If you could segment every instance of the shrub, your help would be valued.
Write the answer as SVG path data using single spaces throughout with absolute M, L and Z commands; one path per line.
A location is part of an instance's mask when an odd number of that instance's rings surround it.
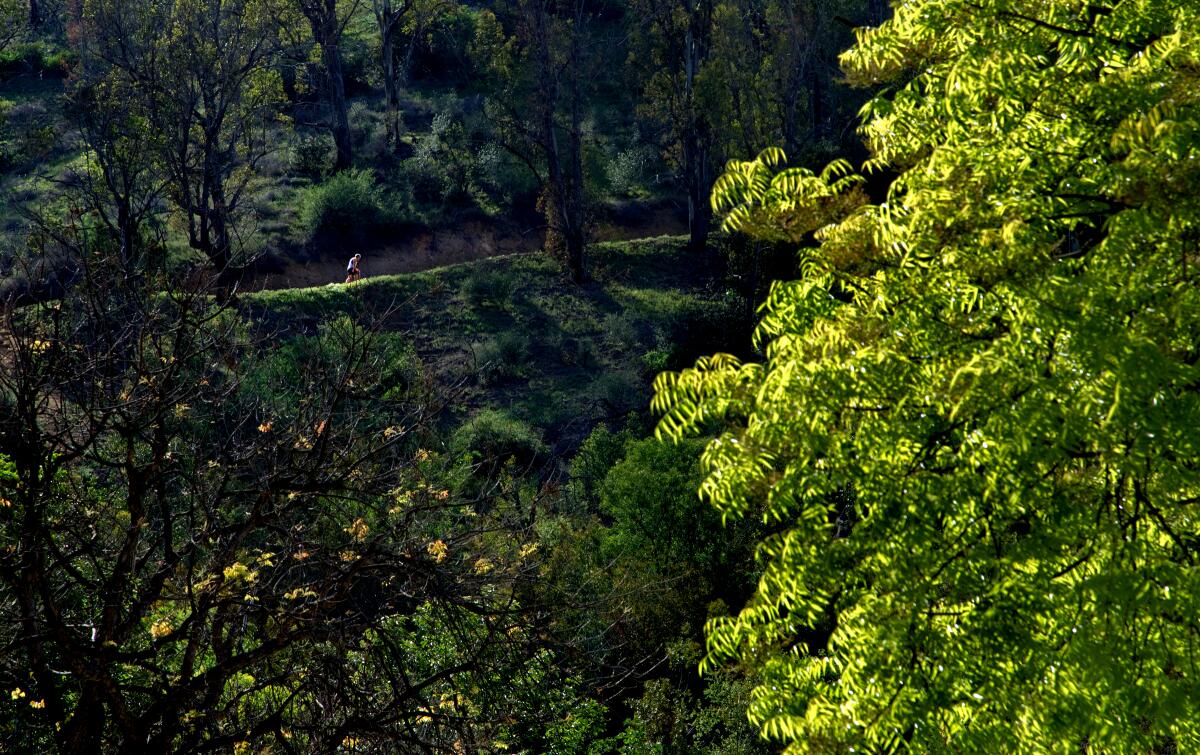
M 754 324 L 746 318 L 746 311 L 740 298 L 733 291 L 728 291 L 718 299 L 701 302 L 690 302 L 670 316 L 666 324 L 666 341 L 672 345 L 672 353 L 667 365 L 668 369 L 681 369 L 694 363 L 697 358 L 707 353 L 716 352 L 731 353 L 744 359 L 752 355 L 746 351 Z
M 571 366 L 576 366 L 587 369 L 593 367 L 598 363 L 594 344 L 591 340 L 584 338 L 567 337 L 561 339 L 557 345 L 562 363 Z
M 650 350 L 642 354 L 641 359 L 644 374 L 650 377 L 667 370 L 671 355 L 671 351 L 666 348 L 659 347 Z
M 35 72 L 53 77 L 64 76 L 77 59 L 75 53 L 46 41 L 29 41 L 11 45 L 0 54 L 0 73 L 11 75 L 22 72 Z
M 335 175 L 322 183 L 304 190 L 301 195 L 299 213 L 300 223 L 305 236 L 310 241 L 326 238 L 336 238 L 360 241 L 369 236 L 385 223 L 386 215 L 381 197 L 381 189 L 377 186 L 373 173 L 369 170 L 350 169 Z
M 507 331 L 477 344 L 473 345 L 474 356 L 481 380 L 485 383 L 492 383 L 520 376 L 529 357 L 529 338 L 519 332 Z
M 515 276 L 511 272 L 504 270 L 476 270 L 465 281 L 463 287 L 463 293 L 469 302 L 477 306 L 494 306 L 502 309 L 508 304 L 516 287 L 517 282 Z
M 637 325 L 628 318 L 619 314 L 609 314 L 605 316 L 603 327 L 605 340 L 610 348 L 623 349 L 635 346 L 640 340 Z
M 570 480 L 568 491 L 573 507 L 579 511 L 595 510 L 599 503 L 599 487 L 611 468 L 625 457 L 627 445 L 634 441 L 633 433 L 628 429 L 624 429 L 618 433 L 611 432 L 606 425 L 600 424 L 582 443 L 578 452 L 569 464 Z
M 619 196 L 630 197 L 646 196 L 645 182 L 647 167 L 654 160 L 654 149 L 646 145 L 640 145 L 619 152 L 607 165 L 607 176 L 613 193 Z
M 328 134 L 318 133 L 301 138 L 294 148 L 292 165 L 293 169 L 298 175 L 317 180 L 325 177 L 332 168 L 333 160 L 332 154 L 333 143 Z
M 386 129 L 383 114 L 371 108 L 363 102 L 355 102 L 350 108 L 348 113 L 350 125 L 351 137 L 356 155 L 365 160 L 378 159 L 386 153 L 388 148 Z
M 485 467 L 497 467 L 510 459 L 522 466 L 530 466 L 547 454 L 549 450 L 538 431 L 526 423 L 501 410 L 484 410 L 465 422 L 454 434 L 451 441 L 451 448 L 454 453 L 468 456 L 483 463 Z
M 592 387 L 594 397 L 614 412 L 623 412 L 646 402 L 647 386 L 634 372 L 623 370 L 610 372 L 606 372 L 596 379 Z

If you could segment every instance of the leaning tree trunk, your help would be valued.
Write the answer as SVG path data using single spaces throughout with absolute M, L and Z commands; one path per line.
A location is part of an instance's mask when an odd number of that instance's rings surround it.
M 232 297 L 245 270 L 240 266 L 236 266 L 228 209 L 223 178 L 215 160 L 215 150 L 209 149 L 208 153 L 211 157 L 206 160 L 204 194 L 208 199 L 200 209 L 200 242 L 198 247 L 208 258 L 216 273 L 216 292 L 219 299 L 225 301 Z

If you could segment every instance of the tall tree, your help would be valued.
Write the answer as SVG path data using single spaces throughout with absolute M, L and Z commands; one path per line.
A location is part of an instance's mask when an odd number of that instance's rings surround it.
M 708 198 L 719 167 L 736 154 L 754 154 L 771 144 L 782 144 L 790 156 L 809 162 L 814 154 L 828 153 L 827 142 L 839 140 L 860 100 L 846 95 L 836 82 L 835 55 L 853 41 L 845 16 L 862 21 L 869 12 L 861 0 L 635 0 L 636 19 L 645 23 L 633 30 L 632 68 L 642 87 L 640 113 L 658 127 L 667 157 L 677 169 L 688 197 L 690 246 L 702 250 L 712 222 Z
M 296 0 L 300 11 L 308 21 L 314 39 L 321 51 L 321 57 L 325 78 L 327 100 L 330 111 L 330 129 L 335 145 L 335 172 L 346 169 L 352 166 L 352 147 L 341 48 L 346 26 L 360 7 L 360 0 L 341 1 L 335 0 Z
M 130 98 L 109 105 L 134 111 L 148 123 L 145 157 L 154 160 L 169 183 L 168 195 L 183 216 L 190 246 L 203 253 L 228 282 L 236 279 L 241 264 L 238 232 L 241 206 L 258 161 L 272 149 L 269 132 L 276 116 L 280 97 L 278 75 L 269 67 L 273 46 L 271 6 L 264 0 L 87 0 L 80 39 L 84 70 L 95 76 L 117 75 Z
M 762 543 L 759 591 L 740 613 L 709 625 L 709 665 L 734 657 L 763 673 L 751 706 L 752 719 L 795 752 L 1022 752 L 1054 747 L 1089 752 L 1184 752 L 1200 748 L 1200 706 L 1193 660 L 1200 648 L 1197 615 L 1200 386 L 1200 248 L 1200 8 L 1189 0 L 1104 4 L 1065 0 L 990 3 L 920 0 L 895 5 L 895 18 L 868 32 L 842 60 L 852 81 L 889 87 L 869 103 L 863 127 L 872 155 L 867 167 L 897 171 L 886 204 L 855 206 L 845 164 L 818 175 L 778 168 L 778 154 L 737 166 L 718 182 L 716 197 L 733 226 L 771 239 L 822 240 L 803 251 L 808 277 L 774 287 L 759 337 L 768 358 L 759 365 L 716 356 L 658 382 L 667 435 L 723 420 L 727 430 L 706 450 L 704 494 L 728 514 L 779 522 L 779 533 Z
M 702 69 L 709 57 L 715 3 L 710 0 L 637 0 L 634 5 L 636 17 L 644 23 L 633 35 L 638 49 L 634 55 L 644 79 L 643 110 L 667 124 L 670 145 L 677 153 L 677 162 L 688 197 L 689 246 L 696 252 L 706 248 L 711 219 L 708 199 L 714 177 L 711 152 L 713 124 L 699 99 L 698 85 Z
M 583 156 L 586 83 L 592 61 L 586 48 L 594 11 L 585 0 L 560 4 L 550 0 L 518 0 L 505 8 L 510 31 L 506 33 L 495 16 L 488 14 L 481 23 L 475 51 L 486 63 L 496 94 L 488 99 L 487 110 L 502 138 L 502 145 L 532 170 L 541 187 L 540 205 L 547 222 L 547 250 L 563 257 L 573 281 L 580 284 L 588 279 L 586 259 L 586 198 Z
M 421 430 L 434 407 L 398 366 L 404 359 L 377 332 L 342 318 L 312 335 L 272 345 L 206 294 L 132 278 L 100 248 L 79 247 L 80 281 L 55 303 L 4 311 L 4 359 L 0 367 L 0 500 L 0 681 L 5 689 L 0 744 L 15 752 L 196 752 L 277 747 L 330 753 L 354 735 L 416 750 L 454 723 L 419 724 L 435 707 L 432 686 L 482 665 L 489 640 L 513 638 L 510 610 L 498 625 L 486 590 L 503 605 L 499 576 L 470 569 L 460 554 L 472 534 L 459 504 L 430 485 L 430 464 L 418 470 Z M 440 617 L 440 629 L 450 635 L 468 620 L 474 637 L 461 637 L 453 661 L 411 652 L 402 632 L 417 609 Z M 86 241 L 85 228 L 69 238 Z
M 452 6 L 450 0 L 372 0 L 372 6 L 380 36 L 380 67 L 385 91 L 387 136 L 389 145 L 395 150 L 400 144 L 402 124 L 400 118 L 400 92 L 406 81 L 413 53 L 423 33 Z
M 163 194 L 163 180 L 145 151 L 145 145 L 152 141 L 145 118 L 127 106 L 132 94 L 121 77 L 108 75 L 97 79 L 85 75 L 79 77 L 70 96 L 69 109 L 79 127 L 85 152 L 83 165 L 72 171 L 72 183 L 82 203 L 116 241 L 120 258 L 131 272 L 141 271 L 147 262 L 143 235 L 149 218 L 158 210 Z

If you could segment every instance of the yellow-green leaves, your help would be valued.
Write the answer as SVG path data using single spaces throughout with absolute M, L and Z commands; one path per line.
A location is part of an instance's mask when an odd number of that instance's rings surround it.
M 872 154 L 865 169 L 897 173 L 884 202 L 866 205 L 845 163 L 818 174 L 787 167 L 778 149 L 729 166 L 713 196 L 729 228 L 770 240 L 809 243 L 805 280 L 774 286 L 758 332 L 764 365 L 711 360 L 656 382 L 664 436 L 724 427 L 704 456 L 703 495 L 729 516 L 757 513 L 783 527 L 760 547 L 758 591 L 738 615 L 710 622 L 707 669 L 732 659 L 756 668 L 762 680 L 750 706 L 751 719 L 795 753 L 880 752 L 1192 751 L 1200 748 L 1200 688 L 1191 661 L 1200 648 L 1190 617 L 1200 612 L 1200 519 L 1193 508 L 1200 497 L 1200 198 L 1200 6 L 1188 0 L 1091 3 L 1080 0 L 914 0 L 896 5 L 895 16 L 841 58 L 851 80 L 891 85 L 864 109 L 862 130 Z
M 865 200 L 864 194 L 854 189 L 864 180 L 852 171 L 850 164 L 843 160 L 832 161 L 819 175 L 803 168 L 780 168 L 788 160 L 781 149 L 773 147 L 765 150 L 754 160 L 749 162 L 731 161 L 714 185 L 712 200 L 714 210 L 725 215 L 724 230 L 746 232 L 766 239 L 795 242 L 841 218 Z

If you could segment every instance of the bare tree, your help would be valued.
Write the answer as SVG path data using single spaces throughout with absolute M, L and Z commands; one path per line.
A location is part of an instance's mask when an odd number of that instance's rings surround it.
M 88 0 L 80 42 L 86 70 L 97 76 L 117 76 L 129 98 L 112 106 L 132 110 L 148 124 L 143 158 L 152 159 L 168 181 L 168 196 L 183 217 L 190 246 L 204 254 L 229 284 L 237 279 L 241 265 L 240 210 L 258 161 L 273 148 L 270 133 L 280 97 L 277 76 L 269 67 L 274 50 L 269 4 L 261 0 Z
M 414 453 L 434 406 L 397 370 L 395 356 L 369 327 L 338 319 L 280 356 L 246 328 L 240 316 L 202 292 L 187 293 L 127 278 L 119 261 L 83 244 L 88 235 L 75 228 L 80 279 L 58 302 L 5 310 L 0 335 L 0 677 L 8 721 L 0 747 L 19 752 L 54 746 L 61 752 L 198 752 L 272 741 L 285 750 L 332 751 L 346 732 L 372 732 L 386 741 L 415 743 L 439 733 L 417 725 L 434 684 L 466 669 L 512 626 L 495 578 L 462 567 L 458 553 L 477 534 L 461 503 L 435 487 Z M 449 619 L 471 616 L 477 628 L 460 661 L 438 665 L 388 650 L 390 627 L 422 606 L 436 606 Z M 366 676 L 345 658 L 351 651 L 386 666 Z M 395 705 L 382 716 L 372 706 L 386 700 Z M 366 685 L 370 700 L 351 694 Z

